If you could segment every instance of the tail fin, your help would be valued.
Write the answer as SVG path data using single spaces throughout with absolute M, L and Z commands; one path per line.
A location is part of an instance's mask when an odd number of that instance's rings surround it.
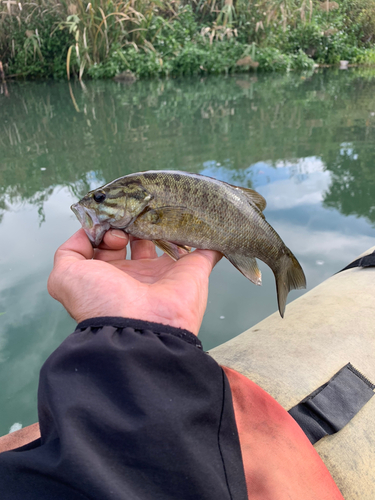
M 303 271 L 298 261 L 289 249 L 285 247 L 284 251 L 284 255 L 279 259 L 277 268 L 273 270 L 275 276 L 279 311 L 281 317 L 284 317 L 287 297 L 290 290 L 297 289 L 306 288 L 306 279 Z

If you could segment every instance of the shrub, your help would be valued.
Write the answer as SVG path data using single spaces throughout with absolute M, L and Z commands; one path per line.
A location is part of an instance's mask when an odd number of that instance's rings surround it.
M 375 43 L 375 0 L 345 0 L 342 5 L 341 9 L 345 15 L 344 22 L 346 31 L 351 31 L 356 38 L 365 46 Z
M 29 5 L 25 7 L 18 17 L 10 15 L 3 17 L 0 23 L 0 45 L 0 58 L 5 64 L 7 74 L 18 74 L 28 78 L 46 78 L 50 77 L 63 78 L 66 74 L 66 55 L 69 44 L 69 37 L 67 33 L 52 31 L 59 19 L 59 14 L 56 10 L 52 9 L 43 13 L 42 9 L 38 7 L 32 12 Z
M 259 70 L 271 71 L 312 68 L 314 62 L 334 64 L 343 59 L 353 62 L 370 64 L 375 60 L 371 50 L 375 42 L 375 0 L 341 0 L 339 4 L 331 2 L 335 9 L 322 10 L 320 0 L 218 0 L 214 3 L 207 0 L 197 2 L 156 0 L 67 0 L 36 0 L 32 2 L 0 2 L 0 59 L 4 64 L 6 72 L 30 78 L 64 78 L 66 74 L 81 78 L 85 75 L 94 78 L 110 78 L 129 68 L 140 77 L 221 73 L 248 71 L 249 66 L 236 66 L 236 61 L 249 55 L 249 47 L 252 47 L 252 60 L 259 63 Z

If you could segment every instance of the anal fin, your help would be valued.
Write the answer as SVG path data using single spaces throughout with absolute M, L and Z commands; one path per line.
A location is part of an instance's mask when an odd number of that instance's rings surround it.
M 261 271 L 259 270 L 256 259 L 253 257 L 248 257 L 243 255 L 237 254 L 233 254 L 229 255 L 224 255 L 244 276 L 257 285 L 261 285 L 262 283 Z

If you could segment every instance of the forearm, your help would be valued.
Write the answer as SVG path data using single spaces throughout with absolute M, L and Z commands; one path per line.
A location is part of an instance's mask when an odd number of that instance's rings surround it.
M 196 498 L 246 500 L 246 488 L 238 437 L 228 382 L 220 366 L 203 351 L 199 340 L 191 332 L 158 324 L 122 318 L 98 318 L 81 323 L 77 328 L 50 357 L 42 368 L 39 387 L 39 419 L 41 431 L 40 447 L 23 453 L 11 451 L 0 455 L 0 469 L 5 467 L 6 474 L 0 475 L 0 491 L 11 491 L 18 482 L 20 470 L 24 471 L 22 489 L 30 491 L 29 476 L 33 486 L 34 496 L 27 496 L 30 500 L 47 498 L 40 493 L 45 490 L 54 499 L 77 498 L 141 498 L 145 500 L 164 499 L 196 500 Z

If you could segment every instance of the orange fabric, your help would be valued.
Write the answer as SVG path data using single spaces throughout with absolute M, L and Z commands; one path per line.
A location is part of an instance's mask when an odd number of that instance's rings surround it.
M 40 436 L 39 423 L 35 423 L 19 430 L 11 433 L 4 436 L 0 437 L 0 453 L 14 449 L 25 445 L 39 438 Z
M 280 404 L 261 388 L 241 374 L 227 367 L 223 367 L 231 387 L 234 410 L 241 448 L 249 500 L 344 500 L 342 495 L 320 457 L 300 427 Z

